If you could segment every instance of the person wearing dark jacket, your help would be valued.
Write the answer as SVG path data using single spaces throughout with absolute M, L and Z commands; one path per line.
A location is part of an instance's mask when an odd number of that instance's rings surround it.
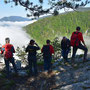
M 32 65 L 34 69 L 34 75 L 37 75 L 37 61 L 36 56 L 37 52 L 35 51 L 40 50 L 40 48 L 37 43 L 36 44 L 34 40 L 30 40 L 30 42 L 26 49 L 26 52 L 28 52 L 28 61 L 29 65 L 30 75 L 33 75 L 32 69 Z
M 70 50 L 70 40 L 65 37 L 64 36 L 61 42 L 62 55 L 64 60 L 64 62 L 68 62 L 67 57 L 68 59 L 68 54 Z

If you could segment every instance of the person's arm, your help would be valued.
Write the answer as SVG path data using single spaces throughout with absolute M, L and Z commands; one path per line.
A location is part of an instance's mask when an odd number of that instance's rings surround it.
M 1 47 L 0 49 L 0 55 L 1 53 Z
M 63 41 L 61 41 L 61 49 L 63 49 Z
M 50 45 L 50 50 L 51 54 L 54 54 L 54 49 L 52 45 Z
M 79 35 L 81 41 L 86 48 L 86 45 L 84 41 L 82 33 L 80 33 L 80 37 Z
M 29 49 L 29 46 L 27 46 L 25 52 L 27 53 Z
M 84 41 L 81 43 L 83 43 L 85 47 L 87 47 Z
M 1 54 L 3 54 L 5 50 L 5 46 L 3 45 L 1 49 Z
M 41 53 L 43 53 L 43 48 L 42 46 Z
M 36 45 L 36 50 L 40 50 L 40 48 L 38 44 L 37 43 L 33 43 Z
M 12 52 L 15 53 L 15 49 L 13 45 L 12 48 Z
M 4 51 L 1 49 L 0 54 L 3 54 Z
M 67 39 L 67 46 L 69 49 L 70 45 L 70 41 L 71 40 Z

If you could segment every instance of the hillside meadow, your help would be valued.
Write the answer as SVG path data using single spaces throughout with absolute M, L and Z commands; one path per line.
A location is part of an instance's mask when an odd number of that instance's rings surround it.
M 90 30 L 90 11 L 85 11 L 83 12 L 70 12 L 63 14 L 61 14 L 57 16 L 52 16 L 41 19 L 40 19 L 36 22 L 35 22 L 32 24 L 28 25 L 25 27 L 24 28 L 28 34 L 36 40 L 40 45 L 45 44 L 46 39 L 48 39 L 52 40 L 56 37 L 58 37 L 65 36 L 70 37 L 71 33 L 76 29 L 76 26 L 80 26 L 81 27 L 81 31 L 84 33 L 86 30 Z

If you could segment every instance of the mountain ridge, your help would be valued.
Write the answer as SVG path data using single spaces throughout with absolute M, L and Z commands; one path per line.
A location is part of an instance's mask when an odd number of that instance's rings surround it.
M 30 21 L 32 20 L 24 17 L 18 16 L 10 16 L 8 17 L 4 17 L 0 19 L 0 21 L 13 21 L 11 22 L 20 21 L 18 22 L 23 21 Z

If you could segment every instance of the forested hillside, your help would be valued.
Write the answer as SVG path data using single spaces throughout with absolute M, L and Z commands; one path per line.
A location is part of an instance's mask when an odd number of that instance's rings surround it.
M 90 11 L 86 11 L 82 12 L 70 12 L 63 14 L 59 14 L 61 15 L 55 16 L 47 17 L 43 19 L 41 19 L 34 23 L 26 26 L 25 28 L 28 34 L 30 34 L 30 36 L 34 38 L 38 43 L 43 44 L 44 42 L 47 38 L 53 40 L 55 37 L 60 36 L 58 37 L 63 36 L 70 36 L 71 33 L 75 30 L 76 26 L 80 26 L 81 27 L 81 31 L 84 33 L 86 30 L 90 30 Z

